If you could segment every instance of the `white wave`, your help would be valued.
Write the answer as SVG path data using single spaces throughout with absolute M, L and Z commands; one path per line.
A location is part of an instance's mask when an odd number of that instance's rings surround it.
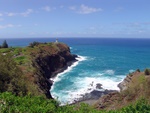
M 130 68 L 129 73 L 135 72 L 135 70 L 131 69 Z
M 79 62 L 82 61 L 87 60 L 87 57 L 78 55 L 79 56 L 75 59 L 78 60 Z
M 82 97 L 85 93 L 89 93 L 94 90 L 99 90 L 98 89 L 96 89 L 96 85 L 100 83 L 101 85 L 102 83 L 102 88 L 104 89 L 100 89 L 102 92 L 102 90 L 104 91 L 105 89 L 112 90 L 118 90 L 120 89 L 116 86 L 123 80 L 124 76 L 118 76 L 119 81 L 118 79 L 118 81 L 104 77 L 100 77 L 96 76 L 94 77 L 79 77 L 75 79 L 74 78 L 75 84 L 73 85 L 77 88 L 76 89 L 72 88 L 73 89 L 69 89 L 68 93 L 67 91 L 68 95 L 64 95 L 66 96 L 62 99 L 66 98 L 66 100 L 69 104 L 70 103 L 74 102 L 74 100 L 77 100 Z M 61 100 L 62 104 L 64 104 L 66 103 L 63 103 Z
M 106 70 L 105 73 L 110 75 L 114 75 L 115 73 L 115 71 L 113 70 Z
M 75 67 L 79 64 L 79 62 L 83 61 L 87 59 L 87 57 L 78 55 L 79 56 L 75 59 L 78 60 L 72 64 L 72 65 L 67 67 L 67 69 L 60 73 L 59 73 L 54 77 L 49 79 L 52 80 L 54 82 L 51 88 L 51 91 L 54 87 L 55 82 L 57 82 L 61 80 L 62 75 L 63 75 L 69 72 Z
M 66 76 L 66 73 L 70 72 L 73 68 L 79 64 L 79 62 L 83 61 L 87 59 L 87 57 L 79 56 L 76 58 L 78 61 L 74 63 L 74 64 L 69 67 L 68 68 L 68 69 L 63 72 L 58 74 L 55 78 L 53 78 L 54 83 L 51 89 L 51 93 L 54 98 L 59 100 L 61 103 L 61 105 L 67 104 L 67 103 L 69 104 L 74 102 L 74 100 L 77 100 L 82 97 L 85 93 L 89 93 L 94 90 L 99 90 L 95 88 L 97 84 L 102 84 L 103 91 L 104 89 L 113 90 L 118 90 L 120 89 L 116 86 L 124 79 L 125 75 L 116 75 L 114 70 L 106 70 L 98 72 L 84 71 L 82 72 L 84 73 L 80 73 L 80 76 L 78 76 L 71 81 L 74 83 L 71 87 L 66 87 L 68 88 L 66 91 L 66 89 L 59 91 L 53 91 L 53 87 L 54 87 L 56 82 L 60 80 L 65 76 Z M 114 75 L 116 76 L 109 76 L 107 75 Z

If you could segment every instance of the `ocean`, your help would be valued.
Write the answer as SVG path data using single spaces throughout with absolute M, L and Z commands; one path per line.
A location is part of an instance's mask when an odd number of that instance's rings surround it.
M 78 98 L 82 97 L 82 95 L 93 90 L 99 90 L 97 89 L 96 88 L 96 84 L 100 83 L 101 84 L 103 89 L 114 90 L 120 90 L 117 86 L 117 84 L 123 80 L 127 74 L 139 69 L 142 71 L 146 68 L 150 68 L 150 39 L 127 38 L 58 38 L 58 41 L 61 42 L 66 43 L 70 48 L 72 53 L 78 55 L 77 62 L 76 62 L 66 70 L 63 72 L 58 74 L 57 77 L 53 78 L 54 82 L 50 92 L 51 92 L 52 96 L 56 99 L 62 104 L 70 103 L 77 99 Z M 7 42 L 9 46 L 19 46 L 23 47 L 34 41 L 45 42 L 53 42 L 56 40 L 53 38 L 30 38 L 32 39 L 26 38 L 28 39 L 6 39 Z M 0 43 L 2 43 L 4 39 L 0 39 Z

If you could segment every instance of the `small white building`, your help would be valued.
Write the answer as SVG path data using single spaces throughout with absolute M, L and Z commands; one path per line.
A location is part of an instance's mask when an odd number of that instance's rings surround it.
M 58 43 L 58 40 L 57 37 L 55 43 Z

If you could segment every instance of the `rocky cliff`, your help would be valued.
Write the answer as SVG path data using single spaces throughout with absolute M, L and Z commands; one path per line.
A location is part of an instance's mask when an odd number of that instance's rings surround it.
M 10 88 L 7 88 L 3 85 L 1 85 L 0 90 L 1 92 L 1 89 L 7 89 L 4 91 L 10 91 L 10 89 L 15 94 L 25 95 L 27 94 L 39 96 L 41 95 L 46 97 L 48 98 L 52 98 L 51 93 L 50 95 L 50 90 L 52 83 L 52 81 L 50 81 L 50 78 L 55 76 L 60 72 L 64 70 L 70 65 L 74 62 L 76 61 L 76 55 L 71 54 L 69 47 L 66 44 L 62 43 L 55 43 L 49 42 L 51 43 L 44 43 L 34 42 L 29 44 L 29 46 L 23 48 L 19 47 L 12 47 L 3 49 L 0 49 L 0 53 L 1 61 L 3 61 L 4 62 L 0 62 L 1 66 L 2 67 L 0 71 L 4 72 L 5 70 L 5 73 L 1 75 L 1 78 L 3 78 L 0 82 L 5 83 Z M 7 75 L 10 80 L 2 80 L 6 78 Z M 12 83 L 10 86 L 10 81 L 12 81 Z M 7 61 L 9 62 L 7 64 L 6 60 Z M 16 86 L 15 88 L 15 84 L 17 84 Z M 5 58 L 2 57 L 6 56 L 5 57 Z M 18 73 L 20 72 L 21 74 Z
M 150 101 L 149 95 L 150 93 L 149 87 L 150 85 L 150 76 L 145 75 L 145 73 L 144 72 L 136 71 L 132 73 L 131 73 L 125 77 L 125 78 L 122 82 L 118 84 L 118 86 L 120 89 L 120 91 L 118 92 L 115 91 L 101 97 L 95 104 L 95 108 L 100 109 L 106 109 L 108 110 L 119 109 L 132 103 L 134 103 L 142 97 L 149 100 L 147 101 Z
M 50 89 L 52 85 L 52 81 L 50 81 L 50 78 L 55 76 L 60 72 L 61 72 L 67 68 L 70 65 L 77 60 L 75 59 L 77 56 L 70 53 L 70 49 L 69 48 L 66 44 L 60 43 L 52 43 L 49 45 L 38 45 L 38 51 L 32 51 L 30 55 L 32 56 L 32 65 L 36 70 L 34 76 L 36 79 L 36 83 L 39 87 L 39 91 L 45 94 L 47 98 L 52 98 L 51 94 L 50 93 Z

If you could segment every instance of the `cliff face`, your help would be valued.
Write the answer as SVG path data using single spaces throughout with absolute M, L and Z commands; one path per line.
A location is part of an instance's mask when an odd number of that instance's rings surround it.
M 54 44 L 50 45 L 39 47 L 40 50 L 36 52 L 34 50 L 31 54 L 32 58 L 32 64 L 35 69 L 36 67 L 36 72 L 34 76 L 36 79 L 36 83 L 37 83 L 39 87 L 39 91 L 45 94 L 47 98 L 52 98 L 51 94 L 50 93 L 50 89 L 52 85 L 52 81 L 50 81 L 50 78 L 55 76 L 60 72 L 61 72 L 67 68 L 70 65 L 77 60 L 75 58 L 78 56 L 70 54 L 70 50 L 68 46 L 64 44 L 60 43 L 52 43 Z
M 105 109 L 110 110 L 115 109 L 119 109 L 132 103 L 134 103 L 139 99 L 142 97 L 150 101 L 149 94 L 150 96 L 150 89 L 149 91 L 150 83 L 150 76 L 145 75 L 144 72 L 142 72 L 136 71 L 132 73 L 126 76 L 126 77 L 122 82 L 118 84 L 119 89 L 120 87 L 120 92 L 113 92 L 103 96 L 104 97 L 99 98 L 99 99 L 95 104 L 95 108 L 100 109 Z

